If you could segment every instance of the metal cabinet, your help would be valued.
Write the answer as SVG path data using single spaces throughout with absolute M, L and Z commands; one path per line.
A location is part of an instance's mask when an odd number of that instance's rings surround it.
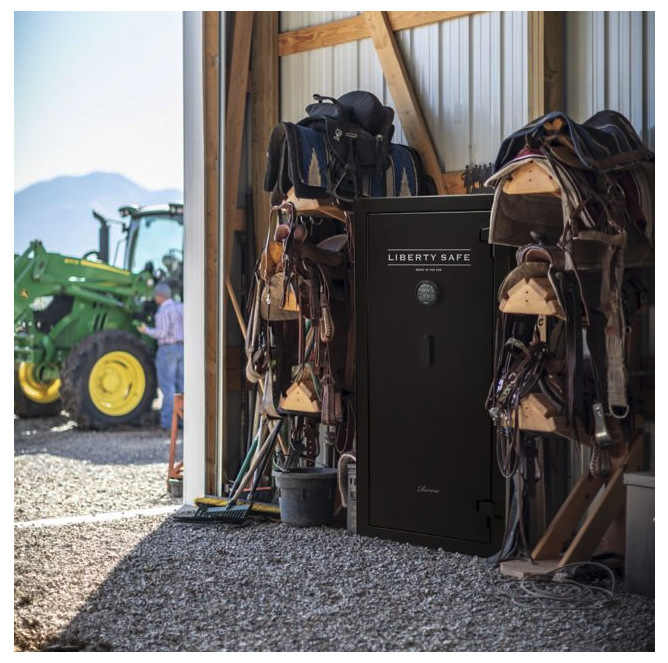
M 495 463 L 492 424 L 484 406 L 492 374 L 496 287 L 509 268 L 508 252 L 501 254 L 486 242 L 492 198 L 488 195 L 359 200 L 355 207 L 356 371 L 357 378 L 358 532 L 483 556 L 497 552 L 503 533 L 504 483 Z

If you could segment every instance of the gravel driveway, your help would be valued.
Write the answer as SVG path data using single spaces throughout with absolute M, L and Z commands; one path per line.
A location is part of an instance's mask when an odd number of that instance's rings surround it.
M 15 505 L 14 518 L 19 521 L 146 508 L 175 503 L 166 490 L 166 464 L 169 446 L 169 436 L 158 428 L 148 429 L 129 427 L 101 432 L 81 431 L 64 416 L 51 418 L 15 420 L 15 473 L 14 477 Z
M 164 515 L 118 521 L 15 529 L 15 644 L 20 650 L 209 651 L 367 651 L 641 651 L 654 649 L 654 600 L 620 592 L 598 610 L 517 604 L 510 597 L 518 588 L 478 558 L 352 535 L 335 528 L 294 529 L 281 524 L 252 521 L 243 526 L 182 524 Z M 37 425 L 17 422 L 17 511 L 20 519 L 170 504 L 164 489 L 165 439 L 155 432 L 130 430 L 111 433 L 84 433 L 70 429 L 66 423 L 44 421 Z M 50 487 L 38 492 L 40 482 Z

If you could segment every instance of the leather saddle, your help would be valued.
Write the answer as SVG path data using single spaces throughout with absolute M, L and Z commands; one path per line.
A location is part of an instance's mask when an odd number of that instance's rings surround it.
M 306 107 L 307 117 L 297 123 L 283 122 L 274 128 L 269 142 L 264 187 L 266 191 L 272 192 L 272 203 L 276 205 L 283 201 L 293 186 L 297 197 L 318 199 L 329 198 L 349 202 L 360 196 L 374 196 L 427 195 L 434 192 L 433 181 L 423 173 L 421 160 L 417 152 L 406 146 L 390 143 L 394 132 L 394 110 L 385 106 L 370 92 L 354 91 L 337 98 L 313 95 L 317 102 Z

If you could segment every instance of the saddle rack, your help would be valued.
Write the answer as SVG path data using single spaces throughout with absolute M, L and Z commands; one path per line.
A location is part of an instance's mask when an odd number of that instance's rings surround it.
M 542 194 L 560 197 L 561 193 L 560 186 L 553 176 L 548 173 L 535 160 L 531 160 L 514 170 L 511 178 L 504 183 L 503 188 L 504 193 L 512 195 L 519 195 Z
M 295 195 L 294 188 L 290 188 L 286 202 L 294 204 L 295 211 L 298 215 L 313 216 L 325 216 L 337 219 L 342 222 L 345 222 L 345 211 L 332 200 L 326 199 L 311 199 L 299 198 Z
M 642 465 L 643 436 L 641 432 L 626 451 L 626 445 L 616 445 L 616 450 L 610 454 L 612 469 L 608 477 L 594 477 L 587 471 L 581 476 L 533 550 L 530 559 L 515 559 L 501 563 L 501 574 L 522 578 L 545 573 L 573 563 L 589 560 L 610 526 L 623 509 L 625 502 L 624 473 L 638 471 Z
M 506 297 L 500 302 L 499 309 L 504 313 L 532 315 L 553 315 L 563 320 L 567 319 L 548 278 L 534 278 L 522 279 L 509 290 Z

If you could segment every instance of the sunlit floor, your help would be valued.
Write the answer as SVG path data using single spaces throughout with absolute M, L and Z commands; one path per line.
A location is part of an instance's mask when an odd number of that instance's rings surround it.
M 475 650 L 622 651 L 654 649 L 654 600 L 618 591 L 612 601 L 595 609 L 524 601 L 509 582 L 478 558 L 361 537 L 333 528 L 294 529 L 281 524 L 253 522 L 243 526 L 180 524 L 164 513 L 112 521 L 16 528 L 16 643 L 17 649 L 242 651 L 341 650 Z M 173 503 L 163 486 L 167 437 L 155 431 L 128 430 L 115 433 L 84 433 L 69 429 L 65 421 L 36 423 L 16 422 L 16 511 L 18 521 L 129 509 L 164 509 Z

